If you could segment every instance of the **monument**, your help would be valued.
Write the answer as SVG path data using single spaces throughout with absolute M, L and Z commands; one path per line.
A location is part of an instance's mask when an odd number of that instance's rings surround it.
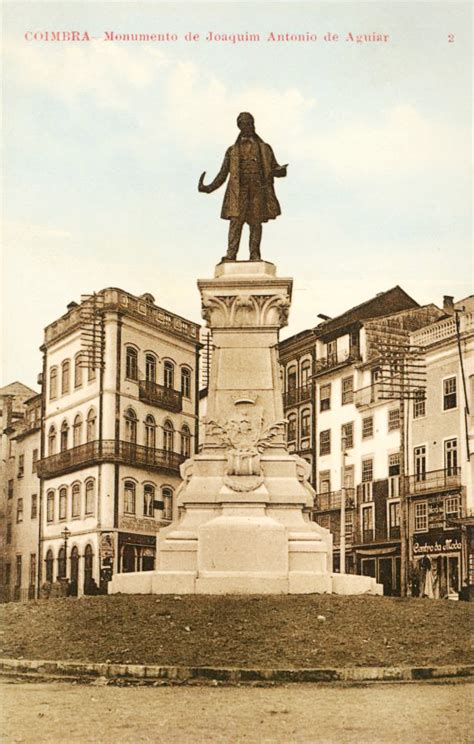
M 213 353 L 201 450 L 181 466 L 182 484 L 177 494 L 179 517 L 158 534 L 157 569 L 152 572 L 116 574 L 109 585 L 109 591 L 137 593 L 263 594 L 274 593 L 382 593 L 382 587 L 369 577 L 332 573 L 332 535 L 310 519 L 315 493 L 309 482 L 309 463 L 287 450 L 278 351 L 279 330 L 287 324 L 292 292 L 292 279 L 278 277 L 274 264 L 260 260 L 261 226 L 255 235 L 255 216 L 266 217 L 261 202 L 257 209 L 254 202 L 276 201 L 272 185 L 273 175 L 264 165 L 265 158 L 278 175 L 286 175 L 286 166 L 278 166 L 269 145 L 255 139 L 249 150 L 257 165 L 250 178 L 247 166 L 242 167 L 241 153 L 228 149 L 222 170 L 210 187 L 203 187 L 204 174 L 199 181 L 199 190 L 218 188 L 230 172 L 229 189 L 233 190 L 232 211 L 225 210 L 230 223 L 228 255 L 216 266 L 213 278 L 198 280 L 202 306 L 202 314 L 212 332 Z M 234 261 L 243 225 L 249 219 L 251 261 Z M 238 120 L 242 133 L 249 120 L 250 114 L 241 114 Z M 254 259 L 258 237 L 258 261 Z M 241 149 L 241 140 L 232 147 Z

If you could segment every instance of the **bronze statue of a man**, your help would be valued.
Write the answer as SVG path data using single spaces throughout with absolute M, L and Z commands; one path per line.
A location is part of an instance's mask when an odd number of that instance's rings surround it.
M 205 171 L 200 178 L 198 188 L 199 192 L 210 193 L 219 188 L 230 174 L 222 206 L 221 217 L 230 220 L 227 255 L 221 260 L 235 261 L 239 247 L 243 224 L 248 223 L 250 234 L 249 244 L 251 261 L 261 260 L 260 247 L 262 232 L 262 223 L 275 218 L 282 213 L 272 184 L 274 177 L 286 177 L 287 165 L 280 166 L 277 162 L 271 147 L 256 134 L 253 115 L 244 111 L 237 117 L 237 123 L 240 133 L 235 143 L 227 149 L 221 169 L 210 185 L 204 185 Z

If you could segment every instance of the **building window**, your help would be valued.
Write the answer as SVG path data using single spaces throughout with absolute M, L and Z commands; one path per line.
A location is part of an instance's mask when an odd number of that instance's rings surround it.
M 46 572 L 46 581 L 50 583 L 54 582 L 53 581 L 53 564 L 54 560 L 53 557 L 53 553 L 51 549 L 49 549 L 46 554 L 45 560 Z
M 388 410 L 388 432 L 400 429 L 400 413 L 399 409 Z
M 17 477 L 21 479 L 24 475 L 24 454 L 20 454 L 18 460 L 18 468 Z
M 303 438 L 310 437 L 311 429 L 311 414 L 310 409 L 304 409 L 301 413 L 301 437 Z
M 132 347 L 126 347 L 126 378 L 132 380 L 138 380 L 138 357 L 137 350 Z
M 39 453 L 38 449 L 34 448 L 32 454 L 32 472 L 35 473 L 37 472 L 37 464 L 39 457 Z
M 29 585 L 30 587 L 34 587 L 36 583 L 36 573 L 37 561 L 37 557 L 35 553 L 31 553 L 33 554 L 30 554 L 30 564 Z
M 74 419 L 73 426 L 73 447 L 76 447 L 80 445 L 82 440 L 82 418 L 81 414 L 77 414 Z
M 373 505 L 369 505 L 361 507 L 362 519 L 362 528 L 363 532 L 362 537 L 363 542 L 370 541 L 374 538 L 374 514 Z
M 6 527 L 6 542 L 7 544 L 11 544 L 12 540 L 12 524 L 9 522 Z
M 37 517 L 37 509 L 38 507 L 37 494 L 32 494 L 31 499 L 31 507 L 30 518 L 32 519 L 36 519 Z
M 288 414 L 287 432 L 288 442 L 292 442 L 296 440 L 297 432 L 297 419 L 295 413 Z
M 135 514 L 136 510 L 136 487 L 134 482 L 130 481 L 126 481 L 124 485 L 124 512 L 128 514 Z
M 319 493 L 329 493 L 331 489 L 330 486 L 330 473 L 329 469 L 324 471 L 320 471 L 319 476 Z
M 96 438 L 96 415 L 95 410 L 91 408 L 87 414 L 86 431 L 86 442 L 93 442 Z
M 48 454 L 51 455 L 55 454 L 56 448 L 56 430 L 54 426 L 55 425 L 52 425 L 49 430 L 48 437 Z
M 187 398 L 191 398 L 191 369 L 184 367 L 181 370 L 181 390 L 183 397 Z
M 172 452 L 174 451 L 174 428 L 172 422 L 169 420 L 165 420 L 163 427 L 163 448 L 165 451 Z
M 66 486 L 59 489 L 59 520 L 65 520 L 67 517 L 67 490 Z
M 331 383 L 325 384 L 320 386 L 320 411 L 330 410 L 331 404 Z
M 128 408 L 125 412 L 125 440 L 132 444 L 137 444 L 137 416 L 135 412 L 132 408 Z
M 22 579 L 22 556 L 17 554 L 16 559 L 16 579 L 15 583 L 16 587 L 21 587 Z
M 174 389 L 174 364 L 168 360 L 164 362 L 164 386 L 167 388 Z
M 362 439 L 365 439 L 373 437 L 374 428 L 373 425 L 373 416 L 369 416 L 362 419 Z
M 58 552 L 58 575 L 57 573 L 59 579 L 66 578 L 66 552 L 64 548 L 65 547 L 61 547 Z
M 60 439 L 60 452 L 65 452 L 68 448 L 68 437 L 69 427 L 68 423 L 65 419 L 61 424 Z
M 367 482 L 373 480 L 373 461 L 371 457 L 366 459 L 362 460 L 362 482 Z
M 94 510 L 94 480 L 88 480 L 85 485 L 85 514 L 88 515 L 93 514 Z
M 181 429 L 180 435 L 181 439 L 181 454 L 188 459 L 191 455 L 191 433 L 189 428 L 185 423 Z
M 145 359 L 145 377 L 146 381 L 156 383 L 156 357 L 152 354 L 146 354 Z
M 9 499 L 13 498 L 14 492 L 14 481 L 13 479 L 9 479 L 7 488 L 8 498 Z
M 400 527 L 400 501 L 391 501 L 388 505 L 388 520 L 389 530 L 392 530 L 394 528 Z
M 426 415 L 426 399 L 425 392 L 422 388 L 415 391 L 415 395 L 413 403 L 413 418 L 415 419 L 423 417 Z
M 74 387 L 77 388 L 82 386 L 83 378 L 82 354 L 80 353 L 75 356 L 74 362 Z
M 415 480 L 418 482 L 426 480 L 426 446 L 421 446 L 415 447 L 414 452 L 414 462 Z
M 49 396 L 51 400 L 57 397 L 57 385 L 58 371 L 57 367 L 53 367 L 50 369 L 49 386 Z
M 297 387 L 297 370 L 296 366 L 292 366 L 288 369 L 287 378 L 287 391 L 290 392 L 295 391 Z
M 163 519 L 170 521 L 172 520 L 173 504 L 173 493 L 172 489 L 166 487 L 162 489 L 163 511 Z
M 445 472 L 447 476 L 453 476 L 457 474 L 458 460 L 458 452 L 457 439 L 453 438 L 445 441 L 444 446 L 444 466 Z
M 443 410 L 447 410 L 456 408 L 457 404 L 457 382 L 456 377 L 451 377 L 443 381 Z
M 450 524 L 450 520 L 457 519 L 460 515 L 460 500 L 459 496 L 453 496 L 445 499 L 444 503 L 444 507 L 445 529 L 455 525 Z
M 400 453 L 393 453 L 389 455 L 388 463 L 389 485 L 389 498 L 398 498 L 399 494 L 400 470 Z
M 80 516 L 81 507 L 80 488 L 80 483 L 76 483 L 72 485 L 71 496 L 71 517 L 76 518 Z
M 147 484 L 144 487 L 143 515 L 147 517 L 153 517 L 154 515 L 155 488 L 151 485 Z
M 150 414 L 148 414 L 145 419 L 145 445 L 147 448 L 156 449 L 156 425 L 154 417 Z
M 301 367 L 301 387 L 307 391 L 309 390 L 310 386 L 311 362 L 307 359 L 302 362 Z
M 70 360 L 66 359 L 68 360 L 64 360 L 61 366 L 61 391 L 62 395 L 69 393 L 70 389 Z
M 354 426 L 353 422 L 347 422 L 341 426 L 341 450 L 343 451 L 346 449 L 352 448 L 354 446 L 353 435 Z
M 331 450 L 331 430 L 325 430 L 320 432 L 319 437 L 319 455 L 325 455 L 330 454 Z
M 327 363 L 329 367 L 337 363 L 337 344 L 336 340 L 332 340 L 334 341 L 329 341 L 326 345 L 326 353 Z
M 23 498 L 18 498 L 17 502 L 16 521 L 18 523 L 23 522 Z
M 353 402 L 353 377 L 352 375 L 342 379 L 342 396 L 341 401 L 343 405 Z
M 49 491 L 47 495 L 47 507 L 46 514 L 47 522 L 51 524 L 54 520 L 54 493 L 53 491 Z
M 415 526 L 414 524 L 415 532 L 424 532 L 428 531 L 428 520 L 427 501 L 415 503 L 414 518 Z

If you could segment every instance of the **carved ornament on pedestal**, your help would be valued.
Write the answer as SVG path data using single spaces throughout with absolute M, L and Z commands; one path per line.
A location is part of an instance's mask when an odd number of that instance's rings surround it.
M 236 295 L 206 295 L 202 301 L 202 316 L 211 327 L 228 328 L 247 326 L 266 327 L 282 327 L 287 325 L 290 306 L 289 297 L 282 294 L 238 294 Z

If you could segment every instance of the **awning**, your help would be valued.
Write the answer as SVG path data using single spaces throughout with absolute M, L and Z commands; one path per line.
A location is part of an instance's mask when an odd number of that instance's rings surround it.
M 356 549 L 356 553 L 359 555 L 370 556 L 386 555 L 393 554 L 397 551 L 397 547 L 384 547 L 386 548 L 380 547 L 382 548 L 364 549 Z

